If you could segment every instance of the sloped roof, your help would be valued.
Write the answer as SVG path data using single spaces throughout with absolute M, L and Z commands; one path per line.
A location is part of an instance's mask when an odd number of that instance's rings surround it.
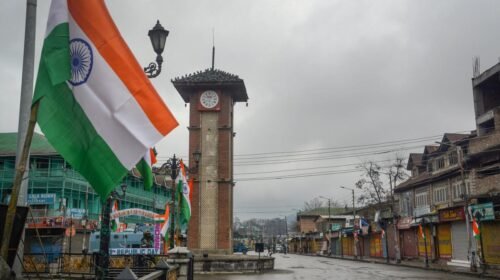
M 443 137 L 443 140 L 448 140 L 452 143 L 463 140 L 471 136 L 471 134 L 465 134 L 449 133 L 445 133 Z
M 174 78 L 172 81 L 174 83 L 196 83 L 219 82 L 244 82 L 238 76 L 218 69 L 212 69 L 210 68 L 203 71 L 199 71 L 179 77 Z
M 422 160 L 423 154 L 421 153 L 410 153 L 409 158 L 407 165 L 407 170 L 412 170 L 413 168 L 413 166 L 421 166 L 422 164 Z
M 52 147 L 46 138 L 42 135 L 38 133 L 34 133 L 30 150 L 30 155 L 58 155 L 57 151 Z M 0 133 L 0 156 L 15 156 L 17 148 L 17 140 L 18 132 L 13 132 L 11 133 Z
M 236 75 L 217 69 L 210 68 L 203 71 L 199 71 L 179 77 L 175 78 L 171 81 L 180 94 L 183 99 L 186 103 L 190 102 L 190 96 L 203 88 L 206 89 L 229 89 L 235 102 L 247 102 L 248 97 L 243 79 Z

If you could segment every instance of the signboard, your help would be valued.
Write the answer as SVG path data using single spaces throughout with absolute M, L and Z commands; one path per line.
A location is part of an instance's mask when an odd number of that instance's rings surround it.
M 398 229 L 410 229 L 413 219 L 413 217 L 403 217 L 398 221 L 397 225 Z
M 154 248 L 158 250 L 160 249 L 161 245 L 161 237 L 160 233 L 161 229 L 161 224 L 157 223 L 156 222 L 154 229 Z
M 54 204 L 56 199 L 56 194 L 52 193 L 46 193 L 44 194 L 28 194 L 28 204 L 33 205 L 47 205 Z
M 156 255 L 160 254 L 160 250 L 159 249 L 151 248 L 112 248 L 114 249 L 109 249 L 109 254 L 112 255 Z
M 442 210 L 439 211 L 439 221 L 441 222 L 456 221 L 465 220 L 464 209 L 463 207 L 459 207 L 459 208 L 450 209 Z
M 414 216 L 417 217 L 423 216 L 431 213 L 430 206 L 428 205 L 424 206 L 422 206 L 414 208 Z
M 113 219 L 128 216 L 140 216 L 148 218 L 155 219 L 153 218 L 159 214 L 154 213 L 154 212 L 138 208 L 131 208 L 129 209 L 119 210 L 111 213 L 110 218 Z
M 337 231 L 341 230 L 342 225 L 340 224 L 332 224 L 331 226 L 331 230 L 333 231 Z
M 85 215 L 85 209 L 77 208 L 69 208 L 68 210 L 68 214 L 73 218 L 80 219 Z
M 469 206 L 469 213 L 479 221 L 495 220 L 494 210 L 492 201 L 488 203 L 486 203 L 474 205 Z

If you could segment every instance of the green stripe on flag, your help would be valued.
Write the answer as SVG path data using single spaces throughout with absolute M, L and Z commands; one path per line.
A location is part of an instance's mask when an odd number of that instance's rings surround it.
M 103 201 L 109 194 L 121 181 L 128 171 L 119 161 L 105 141 L 101 138 L 76 100 L 66 82 L 70 77 L 69 32 L 68 23 L 57 25 L 45 39 L 40 62 L 33 103 L 40 102 L 37 122 L 49 142 L 60 154 L 68 162 L 86 179 L 100 196 Z
M 151 167 L 146 161 L 143 157 L 136 166 L 136 167 L 140 173 L 143 179 L 144 189 L 148 191 L 152 190 L 154 179 L 153 181 L 153 176 Z

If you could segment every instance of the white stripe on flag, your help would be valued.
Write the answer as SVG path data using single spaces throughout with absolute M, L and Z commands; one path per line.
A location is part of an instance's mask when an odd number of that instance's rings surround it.
M 146 115 L 135 99 L 119 78 L 109 66 L 92 43 L 70 16 L 70 38 L 81 38 L 91 45 L 94 57 L 92 71 L 89 78 L 86 83 L 72 88 L 76 99 L 99 134 L 109 146 L 123 165 L 128 169 L 136 165 L 140 158 L 144 156 L 146 150 L 155 145 L 163 136 L 156 129 Z
M 49 12 L 49 16 L 48 18 L 45 36 L 46 37 L 49 35 L 56 26 L 62 23 L 68 22 L 68 13 L 67 0 L 52 0 Z

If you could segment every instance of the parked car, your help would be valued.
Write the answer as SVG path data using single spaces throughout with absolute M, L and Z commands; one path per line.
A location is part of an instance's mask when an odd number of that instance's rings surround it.
M 277 244 L 275 248 L 275 252 L 278 253 L 283 253 L 283 246 L 281 244 Z
M 246 254 L 248 252 L 248 248 L 242 243 L 238 243 L 233 246 L 233 252 L 236 253 L 241 253 Z

